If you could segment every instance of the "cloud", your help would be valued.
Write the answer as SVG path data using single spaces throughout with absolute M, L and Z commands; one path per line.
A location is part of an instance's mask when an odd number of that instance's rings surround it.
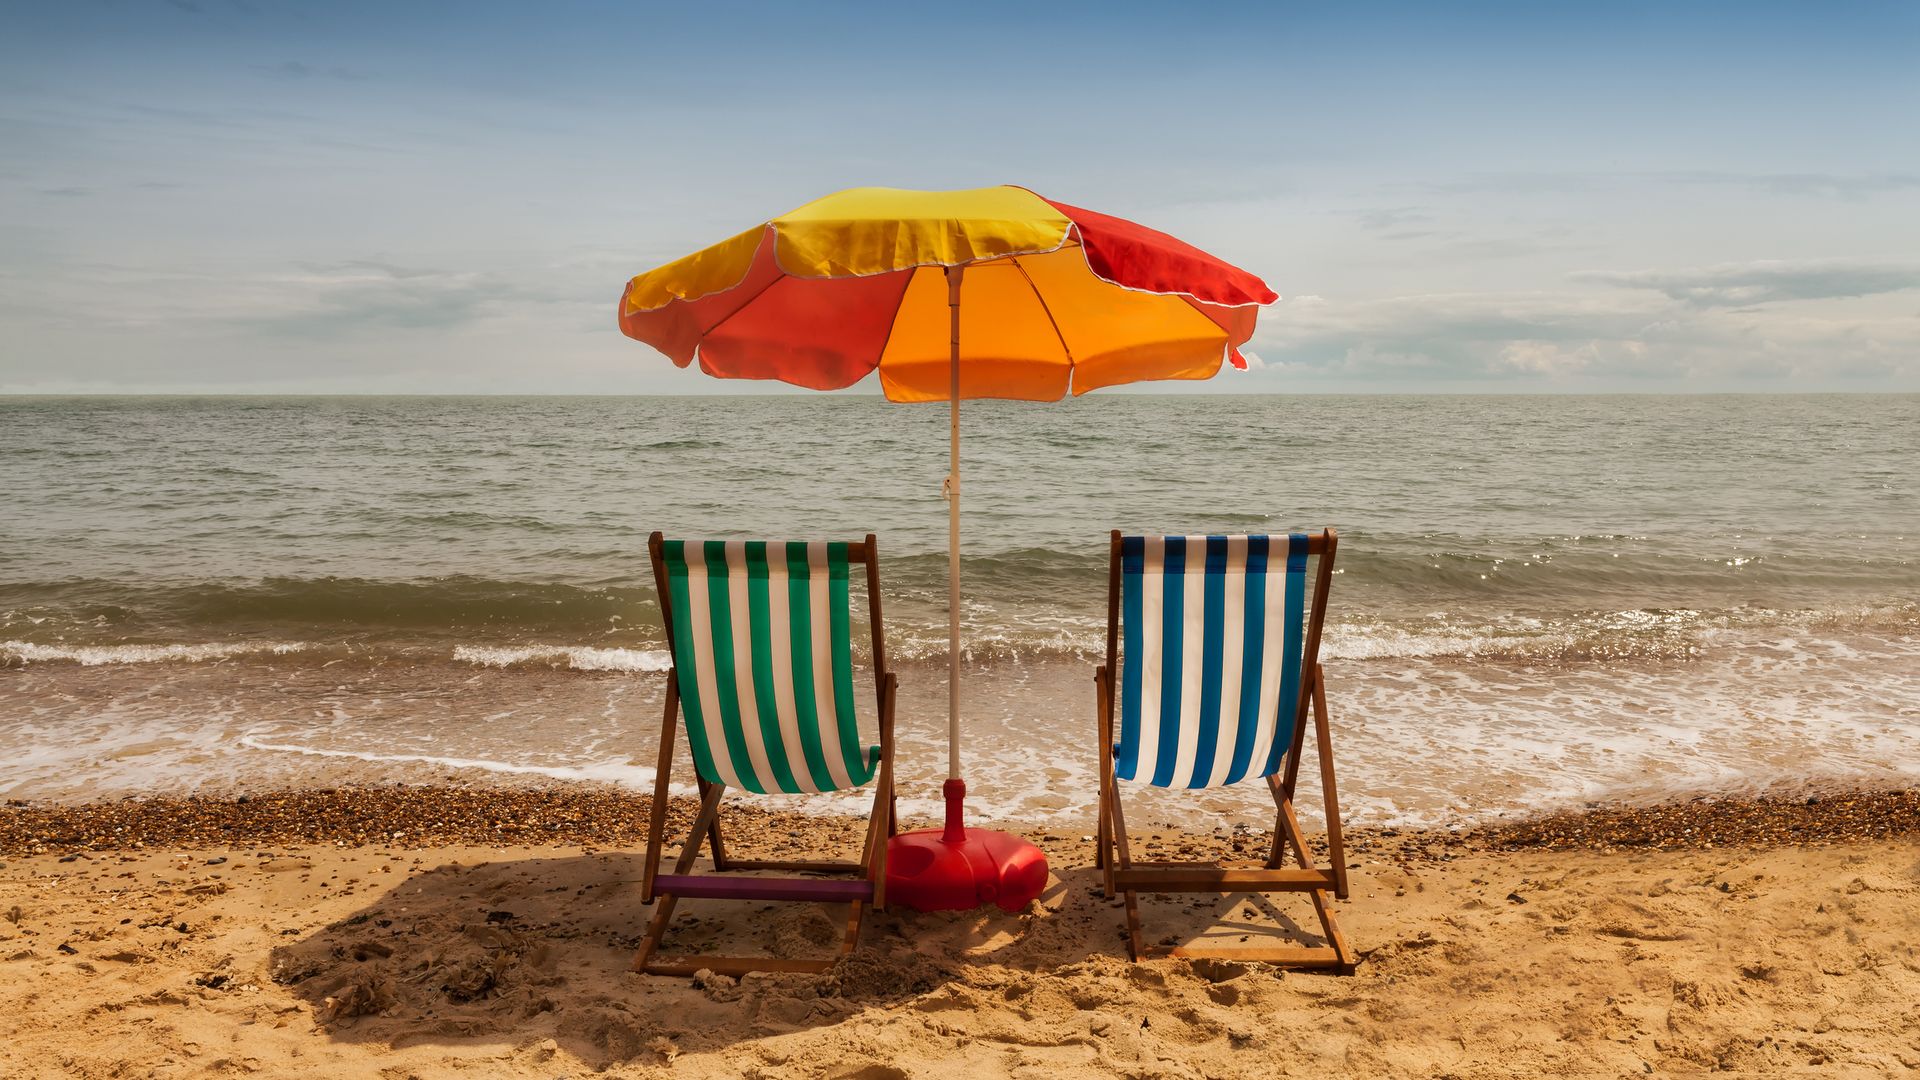
M 1285 300 L 1264 314 L 1253 343 L 1265 358 L 1267 372 L 1386 391 L 1410 386 L 1603 387 L 1732 387 L 1757 384 L 1843 386 L 1863 381 L 1920 388 L 1920 313 L 1867 299 L 1831 300 L 1811 310 L 1805 305 L 1738 309 L 1677 300 L 1656 289 L 1590 291 L 1447 293 L 1346 301 L 1308 295 Z
M 1920 174 L 1904 173 L 1837 174 L 1827 173 L 1740 173 L 1705 171 L 1687 171 L 1652 174 L 1668 183 L 1721 186 L 1745 188 L 1771 194 L 1808 195 L 1852 200 L 1889 192 L 1920 190 Z
M 1409 295 L 1372 300 L 1337 302 L 1311 295 L 1280 302 L 1261 326 L 1285 326 L 1293 341 L 1303 343 L 1330 342 L 1354 336 L 1412 346 L 1433 339 L 1504 342 L 1517 340 L 1572 341 L 1594 336 L 1596 332 L 1619 337 L 1631 336 L 1659 318 L 1664 305 L 1629 296 L 1535 292 L 1470 292 Z
M 1440 216 L 1430 207 L 1417 205 L 1365 208 L 1346 213 L 1371 240 L 1414 245 L 1427 257 L 1457 262 L 1502 260 L 1530 256 L 1549 250 L 1565 251 L 1572 230 L 1560 225 L 1540 226 L 1505 219 L 1488 226 L 1475 226 L 1466 214 L 1454 213 L 1443 226 Z
M 1903 264 L 1835 261 L 1760 261 L 1675 270 L 1646 270 L 1627 272 L 1590 271 L 1572 274 L 1574 280 L 1634 289 L 1654 290 L 1678 302 L 1698 307 L 1735 307 L 1786 301 L 1864 297 L 1920 287 L 1920 264 Z
M 1435 220 L 1428 208 L 1420 206 L 1398 206 L 1358 211 L 1354 216 L 1361 228 L 1375 232 L 1387 232 L 1409 226 L 1427 225 Z
M 1591 343 L 1571 347 L 1558 342 L 1529 340 L 1515 340 L 1507 343 L 1493 356 L 1490 368 L 1507 370 L 1517 374 L 1535 376 L 1564 376 L 1576 374 L 1589 370 L 1603 358 L 1597 344 Z
M 1673 185 L 1736 188 L 1765 194 L 1838 199 L 1855 201 L 1876 195 L 1920 191 L 1920 174 L 1900 172 L 1844 173 L 1780 173 L 1695 170 L 1624 172 L 1505 172 L 1468 174 L 1451 179 L 1417 185 L 1415 189 L 1444 194 L 1577 194 L 1640 185 Z
M 413 330 L 443 330 L 472 323 L 498 312 L 504 304 L 527 297 L 523 290 L 495 275 L 402 266 L 375 260 L 358 260 L 335 264 L 304 266 L 300 272 L 257 280 L 254 288 L 269 308 L 234 317 L 233 325 L 274 335 L 314 338 L 344 337 L 370 331 Z
M 1413 185 L 1418 189 L 1445 195 L 1490 193 L 1503 194 L 1560 194 L 1589 192 L 1631 178 L 1633 174 L 1554 172 L 1501 172 L 1497 173 L 1474 173 L 1445 180 Z
M 218 269 L 87 262 L 63 262 L 54 270 L 0 266 L 0 325 L 9 328 L 8 348 L 0 349 L 0 393 L 205 390 L 213 392 L 492 392 L 508 386 L 524 392 L 641 389 L 678 373 L 670 364 L 642 365 L 614 328 L 605 273 L 583 279 L 575 267 L 523 253 L 490 266 L 451 270 L 412 259 L 373 258 Z
M 53 274 L 0 273 L 0 280 L 13 294 L 0 304 L 0 315 L 44 326 L 83 327 L 124 334 L 330 340 L 392 338 L 410 331 L 444 331 L 477 325 L 495 317 L 516 316 L 563 298 L 497 272 L 445 270 L 371 259 L 302 264 L 247 273 L 218 273 L 110 264 L 70 264 Z M 114 297 L 112 305 L 100 305 L 99 297 Z

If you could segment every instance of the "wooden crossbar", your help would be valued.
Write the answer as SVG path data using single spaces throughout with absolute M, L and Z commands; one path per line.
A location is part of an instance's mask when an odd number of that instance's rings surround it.
M 662 875 L 656 879 L 656 889 L 664 894 L 685 898 L 833 902 L 870 901 L 875 887 L 870 880 L 780 879 L 702 875 Z
M 1133 868 L 1115 870 L 1113 877 L 1116 888 L 1149 891 L 1307 891 L 1333 888 L 1335 883 L 1331 871 L 1315 869 L 1249 869 L 1199 866 L 1179 866 L 1141 867 L 1137 864 Z
M 731 871 L 763 871 L 767 870 L 820 873 L 858 873 L 866 868 L 863 862 L 844 860 L 760 860 L 728 859 L 725 867 Z

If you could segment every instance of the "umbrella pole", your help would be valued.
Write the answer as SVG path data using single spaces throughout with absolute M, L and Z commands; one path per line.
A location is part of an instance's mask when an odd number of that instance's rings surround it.
M 948 266 L 946 271 L 950 317 L 950 469 L 946 484 L 949 509 L 949 606 L 950 616 L 949 687 L 949 781 L 960 779 L 959 739 L 960 735 L 960 493 L 960 292 L 964 266 Z

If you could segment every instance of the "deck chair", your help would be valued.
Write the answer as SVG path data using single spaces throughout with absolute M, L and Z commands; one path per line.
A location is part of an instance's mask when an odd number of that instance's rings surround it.
M 823 972 L 856 947 L 864 907 L 884 908 L 887 838 L 893 834 L 893 726 L 896 677 L 887 670 L 874 535 L 859 543 L 669 542 L 657 531 L 648 542 L 672 656 L 642 882 L 642 902 L 658 904 L 632 967 L 653 974 L 690 975 L 702 969 L 734 975 L 752 971 Z M 722 794 L 730 787 L 753 793 L 810 793 L 852 789 L 874 783 L 874 801 L 858 862 L 732 858 L 724 848 L 719 817 Z M 821 959 L 656 954 L 680 898 L 847 903 L 851 907 L 839 956 Z M 849 580 L 855 565 L 864 565 L 878 715 L 878 745 L 863 744 L 856 720 Z M 672 873 L 659 873 L 678 715 L 684 714 L 700 807 Z M 692 873 L 703 842 L 710 845 L 714 874 Z M 777 871 L 786 876 L 727 876 L 726 871 Z
M 1318 649 L 1337 542 L 1334 529 L 1318 533 L 1268 536 L 1111 537 L 1107 663 L 1096 670 L 1100 792 L 1096 857 L 1108 896 L 1123 896 L 1130 956 L 1136 961 L 1152 955 L 1211 956 L 1351 972 L 1357 959 L 1338 928 L 1328 894 L 1345 900 L 1348 886 Z M 1131 856 L 1118 780 L 1136 781 L 1163 788 L 1213 788 L 1249 779 L 1264 780 L 1277 807 L 1269 856 L 1261 867 L 1135 861 Z M 1145 945 L 1138 904 L 1137 893 L 1239 893 L 1304 892 L 1309 895 L 1327 941 L 1326 947 L 1213 949 Z M 1309 708 L 1314 726 L 1331 866 L 1314 866 L 1293 805 Z M 1306 564 L 1317 555 L 1309 609 Z M 1289 848 L 1298 866 L 1285 867 Z

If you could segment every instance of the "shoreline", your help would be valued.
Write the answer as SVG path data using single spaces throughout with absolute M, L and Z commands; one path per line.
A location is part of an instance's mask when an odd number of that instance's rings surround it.
M 605 783 L 530 781 L 517 784 L 403 784 L 283 789 L 235 795 L 148 796 L 77 803 L 13 800 L 0 804 L 0 856 L 251 846 L 319 845 L 414 850 L 451 846 L 643 848 L 652 796 Z M 1802 784 L 1790 794 L 1741 795 L 1704 793 L 1650 804 L 1592 804 L 1580 811 L 1556 811 L 1514 820 L 1439 827 L 1346 826 L 1348 846 L 1383 857 L 1428 858 L 1449 851 L 1596 849 L 1705 850 L 1733 846 L 1759 847 L 1876 842 L 1920 834 L 1920 788 Z M 747 795 L 728 800 L 724 814 L 753 833 L 783 833 L 795 843 L 815 846 L 860 819 L 838 814 L 758 808 Z M 1145 820 L 1135 825 L 1185 839 L 1263 834 L 1263 828 L 1223 825 L 1209 832 Z M 1072 828 L 1023 826 L 1003 825 L 1042 844 L 1071 842 Z M 669 801 L 668 837 L 691 820 L 696 800 L 678 795 Z M 901 830 L 938 826 L 936 819 L 902 813 Z

